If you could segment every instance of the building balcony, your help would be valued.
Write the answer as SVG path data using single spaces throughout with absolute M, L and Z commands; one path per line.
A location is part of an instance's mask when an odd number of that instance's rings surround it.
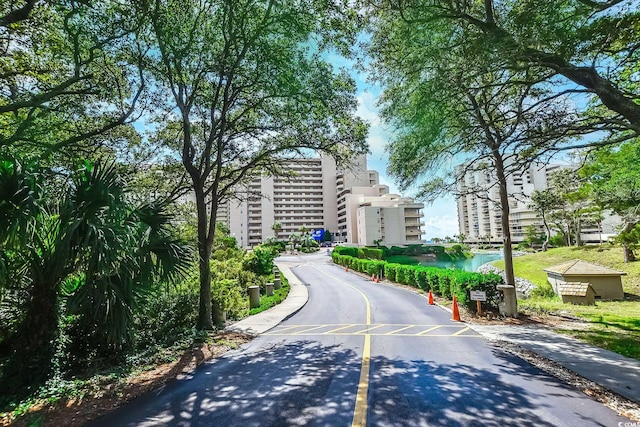
M 422 218 L 423 216 L 424 215 L 420 212 L 414 211 L 409 211 L 405 210 L 404 215 L 405 218 Z

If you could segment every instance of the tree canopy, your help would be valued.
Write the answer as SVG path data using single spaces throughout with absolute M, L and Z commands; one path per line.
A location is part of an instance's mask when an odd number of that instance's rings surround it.
M 355 83 L 346 72 L 334 70 L 311 45 L 315 35 L 324 45 L 333 33 L 330 23 L 337 12 L 331 3 L 311 1 L 287 2 L 242 0 L 238 1 L 142 1 L 137 4 L 139 17 L 146 19 L 140 38 L 148 39 L 147 59 L 157 102 L 164 108 L 159 117 L 159 139 L 176 152 L 190 178 L 198 217 L 198 245 L 201 281 L 199 329 L 212 328 L 209 260 L 215 231 L 216 215 L 219 205 L 243 194 L 242 186 L 261 174 L 283 174 L 280 160 L 305 154 L 311 150 L 324 152 L 341 161 L 366 150 L 365 137 L 368 128 L 355 114 Z
M 371 0 L 366 2 L 376 17 L 393 17 L 396 24 L 412 30 L 411 36 L 430 35 L 439 43 L 443 52 L 450 49 L 463 47 L 480 61 L 486 61 L 514 71 L 534 65 L 545 70 L 549 73 L 540 83 L 553 86 L 559 96 L 574 96 L 576 106 L 581 111 L 580 119 L 571 127 L 578 132 L 606 131 L 602 142 L 620 141 L 635 137 L 640 131 L 640 93 L 637 80 L 638 58 L 637 40 L 640 27 L 640 15 L 633 0 L 596 1 L 576 0 L 557 0 L 541 3 L 534 0 L 511 2 L 496 0 L 477 2 Z

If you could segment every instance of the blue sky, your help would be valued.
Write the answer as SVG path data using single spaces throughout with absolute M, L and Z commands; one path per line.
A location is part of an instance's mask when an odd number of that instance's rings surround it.
M 351 62 L 336 54 L 328 54 L 328 60 L 336 67 L 347 67 L 357 84 L 358 90 L 357 96 L 358 102 L 357 114 L 370 124 L 368 140 L 371 152 L 368 157 L 368 168 L 379 171 L 381 183 L 389 186 L 392 193 L 399 193 L 397 185 L 387 174 L 388 158 L 385 148 L 393 133 L 393 129 L 380 119 L 376 105 L 379 96 L 381 92 L 381 88 L 367 81 L 366 74 L 354 70 Z M 453 198 L 443 198 L 430 205 L 425 206 L 424 212 L 425 232 L 425 238 L 430 239 L 434 237 L 441 237 L 452 236 L 458 233 L 457 211 L 455 202 Z M 401 195 L 412 197 L 411 190 Z

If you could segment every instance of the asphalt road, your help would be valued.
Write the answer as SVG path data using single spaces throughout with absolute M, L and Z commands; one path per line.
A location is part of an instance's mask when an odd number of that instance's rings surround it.
M 488 342 L 464 324 L 451 321 L 449 313 L 411 292 L 372 282 L 328 263 L 327 255 L 291 258 L 300 262 L 292 270 L 309 289 L 309 302 L 298 313 L 244 347 L 200 368 L 187 378 L 141 398 L 98 420 L 94 426 L 301 426 L 305 425 L 336 426 L 368 425 L 379 426 L 614 426 L 628 421 L 601 404 Z

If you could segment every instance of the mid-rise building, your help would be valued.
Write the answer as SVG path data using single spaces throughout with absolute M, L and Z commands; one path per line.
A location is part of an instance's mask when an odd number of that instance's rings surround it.
M 331 157 L 324 156 L 317 158 L 291 159 L 286 161 L 286 168 L 293 172 L 291 176 L 283 177 L 264 176 L 250 183 L 243 201 L 231 203 L 228 208 L 228 224 L 231 232 L 242 246 L 255 246 L 271 236 L 283 239 L 303 228 L 308 230 L 321 229 L 329 230 L 337 241 L 349 243 L 372 244 L 377 240 L 397 245 L 420 242 L 422 233 L 420 220 L 422 204 L 414 202 L 410 199 L 388 194 L 388 187 L 380 185 L 378 173 L 367 169 L 366 156 L 360 156 L 347 168 L 339 168 Z M 375 237 L 368 236 L 366 228 L 359 229 L 357 223 L 358 208 L 375 205 L 383 210 L 384 219 L 388 225 L 377 231 Z M 282 227 L 277 230 L 272 229 L 277 222 Z
M 378 197 L 372 197 L 353 195 L 360 202 L 356 212 L 357 244 L 363 246 L 371 246 L 380 243 L 388 246 L 395 245 L 418 244 L 423 243 L 421 227 L 425 225 L 422 221 L 423 214 L 421 210 L 425 206 L 410 198 L 406 198 L 393 194 L 388 194 Z
M 502 239 L 501 211 L 499 203 L 499 190 L 497 178 L 488 170 L 472 170 L 467 163 L 456 166 L 455 171 L 457 186 L 457 205 L 459 232 L 465 235 L 468 242 L 500 243 Z M 527 227 L 533 226 L 544 232 L 542 219 L 530 206 L 532 193 L 537 190 L 541 191 L 548 188 L 550 175 L 554 172 L 570 166 L 567 165 L 534 163 L 524 170 L 512 173 L 507 178 L 507 189 L 510 211 L 509 222 L 512 242 L 517 243 L 525 240 Z M 600 225 L 585 225 L 581 233 L 583 241 L 596 241 L 614 234 L 614 229 L 618 219 L 609 215 Z

